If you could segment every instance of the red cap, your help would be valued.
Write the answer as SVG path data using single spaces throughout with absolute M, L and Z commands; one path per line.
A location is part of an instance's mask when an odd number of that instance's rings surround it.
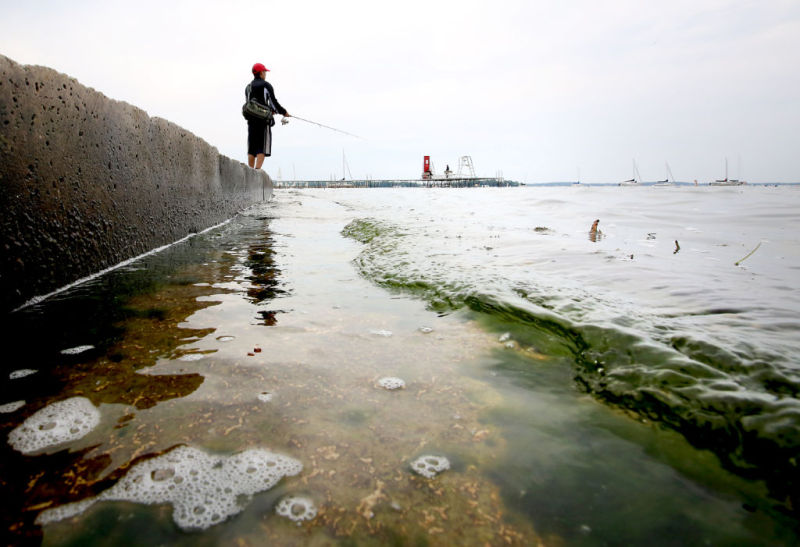
M 270 71 L 264 65 L 260 63 L 257 63 L 253 65 L 252 70 L 253 74 L 255 74 L 266 71 Z

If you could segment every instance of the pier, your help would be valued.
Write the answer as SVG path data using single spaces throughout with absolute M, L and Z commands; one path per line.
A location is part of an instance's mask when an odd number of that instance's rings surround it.
M 462 188 L 519 186 L 519 183 L 505 180 L 499 171 L 495 177 L 483 177 L 477 176 L 470 156 L 462 156 L 459 160 L 458 171 L 452 172 L 448 164 L 443 174 L 435 174 L 433 164 L 429 156 L 424 156 L 421 178 L 417 179 L 360 179 L 346 178 L 350 171 L 343 153 L 342 180 L 304 180 L 274 181 L 274 188 L 387 188 L 406 187 L 417 188 Z
M 423 188 L 460 188 L 517 186 L 519 183 L 507 181 L 502 178 L 482 178 L 462 177 L 464 178 L 420 179 L 373 179 L 335 180 L 302 180 L 274 181 L 274 188 L 392 188 L 400 187 Z

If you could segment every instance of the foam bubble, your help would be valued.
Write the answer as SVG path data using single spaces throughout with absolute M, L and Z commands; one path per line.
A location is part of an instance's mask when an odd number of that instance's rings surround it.
M 9 376 L 10 379 L 17 379 L 22 378 L 36 373 L 39 371 L 32 369 L 22 369 L 11 372 Z
M 10 432 L 8 436 L 8 442 L 15 449 L 26 454 L 82 438 L 98 425 L 100 421 L 100 412 L 89 400 L 83 397 L 75 397 L 51 404 L 41 409 L 29 417 L 19 426 Z
M 189 354 L 185 354 L 178 358 L 179 360 L 184 361 L 197 361 L 203 359 L 205 356 L 205 354 L 199 353 L 187 353 Z
M 281 516 L 288 518 L 293 521 L 298 523 L 305 520 L 311 520 L 317 516 L 317 509 L 310 499 L 302 497 L 293 496 L 282 499 L 276 507 L 276 513 Z
M 83 345 L 70 348 L 61 350 L 61 354 L 68 355 L 74 355 L 82 353 L 89 350 L 94 349 L 95 346 L 91 345 Z
M 0 413 L 10 413 L 14 412 L 26 404 L 24 400 L 21 400 L 9 403 L 0 406 Z
M 264 391 L 264 392 L 259 393 L 257 397 L 260 401 L 265 402 L 269 402 L 273 399 L 273 394 L 269 392 Z
M 424 334 L 428 334 L 432 332 L 433 332 L 434 329 L 430 327 L 424 326 L 420 327 L 418 330 Z
M 423 455 L 418 458 L 411 463 L 411 469 L 417 473 L 427 478 L 433 478 L 438 474 L 450 468 L 450 462 L 445 456 Z
M 388 390 L 402 389 L 406 386 L 405 381 L 399 378 L 395 377 L 385 377 L 378 380 L 378 385 Z
M 498 338 L 498 341 L 502 343 L 505 342 L 509 341 L 511 338 L 511 334 L 508 332 L 507 332 L 503 334 Z
M 236 338 L 233 336 L 225 335 L 227 336 L 220 336 L 216 338 L 217 341 L 224 342 L 229 342 L 234 340 Z
M 39 514 L 35 523 L 42 525 L 76 516 L 98 501 L 127 501 L 144 504 L 159 504 L 168 503 L 173 506 L 173 521 L 183 530 L 204 529 L 217 524 L 244 510 L 243 501 L 255 494 L 270 489 L 283 477 L 297 475 L 302 469 L 302 464 L 297 460 L 262 449 L 251 449 L 228 457 L 210 454 L 193 447 L 181 446 L 161 456 L 138 463 L 116 484 L 96 497 L 46 510 Z
M 370 330 L 370 333 L 377 336 L 387 337 L 391 337 L 392 336 L 392 332 L 387 330 Z

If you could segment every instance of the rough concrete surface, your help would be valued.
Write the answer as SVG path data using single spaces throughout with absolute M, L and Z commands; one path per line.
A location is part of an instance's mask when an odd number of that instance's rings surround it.
M 0 55 L 0 297 L 0 305 L 5 312 L 38 295 L 43 295 L 76 280 L 226 220 L 249 205 L 270 198 L 273 184 L 267 175 L 219 154 L 218 149 L 178 126 L 124 102 L 113 100 L 65 75 L 45 67 L 22 65 Z

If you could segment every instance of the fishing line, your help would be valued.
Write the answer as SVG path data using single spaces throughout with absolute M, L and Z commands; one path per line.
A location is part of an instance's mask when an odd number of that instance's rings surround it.
M 290 115 L 289 118 L 293 118 L 308 123 L 324 128 L 344 134 L 350 136 L 364 140 L 363 137 L 329 126 L 316 122 L 293 115 Z M 285 125 L 289 123 L 289 121 L 285 116 L 281 121 L 282 125 Z

